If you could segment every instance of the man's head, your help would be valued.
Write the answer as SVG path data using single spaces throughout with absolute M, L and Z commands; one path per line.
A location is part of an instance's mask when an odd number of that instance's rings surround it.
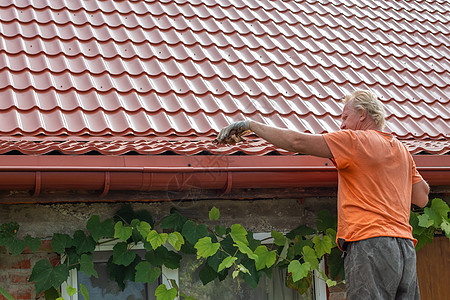
M 347 95 L 344 99 L 345 104 L 342 115 L 342 120 L 341 129 L 363 130 L 370 129 L 382 130 L 385 125 L 385 112 L 381 102 L 377 98 L 375 94 L 370 91 L 364 90 L 357 90 L 350 95 Z

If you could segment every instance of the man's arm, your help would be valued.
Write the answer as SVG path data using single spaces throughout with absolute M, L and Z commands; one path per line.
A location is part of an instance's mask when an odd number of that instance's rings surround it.
M 428 201 L 429 186 L 424 180 L 421 181 L 412 185 L 412 189 L 411 202 L 416 205 L 420 207 L 423 207 L 427 205 Z
M 260 137 L 271 143 L 277 147 L 284 149 L 288 151 L 310 155 L 327 158 L 333 158 L 332 154 L 323 136 L 319 134 L 312 134 L 302 133 L 290 130 L 273 127 L 250 120 L 249 124 L 250 130 Z

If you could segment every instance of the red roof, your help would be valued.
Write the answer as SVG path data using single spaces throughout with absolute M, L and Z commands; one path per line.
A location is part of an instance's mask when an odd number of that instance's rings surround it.
M 82 0 L 60 1 L 29 0 L 17 1 L 2 0 L 0 6 L 0 153 L 17 150 L 25 154 L 41 154 L 56 150 L 66 154 L 81 154 L 91 151 L 114 155 L 135 151 L 142 154 L 158 154 L 170 151 L 181 154 L 196 154 L 205 151 L 215 154 L 229 154 L 238 151 L 258 155 L 277 150 L 272 145 L 251 136 L 248 143 L 232 147 L 218 147 L 210 143 L 219 129 L 231 122 L 247 118 L 304 132 L 323 133 L 338 130 L 342 105 L 338 100 L 355 89 L 370 89 L 377 93 L 388 111 L 387 130 L 402 140 L 413 153 L 445 154 L 450 152 L 450 5 L 447 1 L 288 1 L 242 1 L 236 0 L 182 1 Z

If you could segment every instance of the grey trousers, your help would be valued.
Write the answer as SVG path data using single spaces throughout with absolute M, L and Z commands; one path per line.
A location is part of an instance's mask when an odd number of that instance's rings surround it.
M 389 237 L 378 237 L 349 243 L 346 251 L 346 255 L 344 259 L 347 293 L 347 299 L 350 300 L 378 299 L 382 300 L 397 299 L 404 299 L 411 300 L 420 299 L 419 289 L 416 271 L 416 255 L 412 241 L 408 239 Z

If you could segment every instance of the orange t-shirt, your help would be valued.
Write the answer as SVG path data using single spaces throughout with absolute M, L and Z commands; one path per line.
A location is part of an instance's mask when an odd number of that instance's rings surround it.
M 417 242 L 412 235 L 412 228 L 409 224 L 411 201 L 412 185 L 423 180 L 416 168 L 412 157 L 404 145 L 391 135 L 373 130 L 343 130 L 323 135 L 333 155 L 333 159 L 338 171 L 338 223 L 337 240 L 342 239 L 347 242 L 361 240 L 373 237 L 384 236 L 407 238 Z

